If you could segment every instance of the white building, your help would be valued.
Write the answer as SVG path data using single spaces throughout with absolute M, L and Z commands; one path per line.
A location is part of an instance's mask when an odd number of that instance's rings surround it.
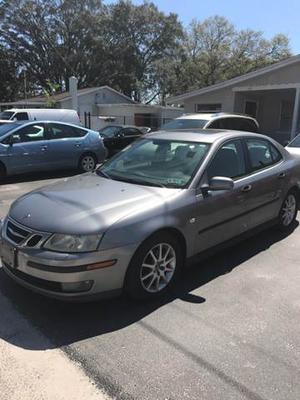
M 82 122 L 93 129 L 98 129 L 109 124 L 120 124 L 144 126 L 148 126 L 154 128 L 160 127 L 165 122 L 171 119 L 175 118 L 183 113 L 183 109 L 172 107 L 164 107 L 156 105 L 145 105 L 137 103 L 127 96 L 107 86 L 102 86 L 93 88 L 81 89 L 77 90 L 77 110 Z M 23 100 L 7 103 L 0 103 L 1 110 L 11 108 L 43 108 L 49 106 L 49 100 L 44 96 L 37 96 Z M 55 107 L 60 108 L 72 109 L 72 93 L 67 92 L 51 95 L 51 101 Z

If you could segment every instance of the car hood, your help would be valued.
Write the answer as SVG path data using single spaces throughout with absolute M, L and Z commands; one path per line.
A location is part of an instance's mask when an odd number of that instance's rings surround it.
M 103 178 L 94 173 L 90 173 L 67 179 L 39 189 L 22 196 L 12 204 L 9 215 L 13 219 L 23 225 L 35 230 L 54 233 L 84 234 L 103 233 L 114 223 L 128 215 L 137 213 L 161 205 L 171 196 L 178 193 L 178 189 L 170 189 L 132 184 Z
M 288 147 L 288 146 L 284 148 L 291 154 L 295 156 L 296 156 L 300 157 L 300 148 L 298 147 Z

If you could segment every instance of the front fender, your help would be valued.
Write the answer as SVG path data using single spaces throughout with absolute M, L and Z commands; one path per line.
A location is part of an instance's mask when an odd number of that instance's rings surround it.
M 125 218 L 118 222 L 108 229 L 104 235 L 100 245 L 100 250 L 105 250 L 134 244 L 138 245 L 158 230 L 171 228 L 177 230 L 184 236 L 187 246 L 187 255 L 192 251 L 192 242 L 189 238 L 191 232 L 189 232 L 190 228 L 180 216 L 175 214 L 168 214 L 161 212 L 156 215 L 149 215 L 141 219 L 137 218 Z

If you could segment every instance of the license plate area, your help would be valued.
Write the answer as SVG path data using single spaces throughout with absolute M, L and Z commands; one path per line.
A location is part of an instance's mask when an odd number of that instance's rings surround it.
M 17 268 L 18 266 L 18 258 L 17 249 L 12 245 L 4 241 L 2 241 L 0 245 L 1 247 L 0 251 L 2 262 L 12 268 Z

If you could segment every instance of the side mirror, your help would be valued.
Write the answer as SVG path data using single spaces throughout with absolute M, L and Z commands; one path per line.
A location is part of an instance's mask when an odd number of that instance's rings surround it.
M 232 190 L 234 186 L 234 181 L 230 178 L 217 176 L 212 178 L 211 179 L 208 185 L 204 185 L 200 188 L 206 192 L 209 191 L 215 191 L 228 190 Z
M 20 140 L 19 136 L 14 136 L 13 134 L 9 136 L 6 140 L 6 144 L 10 145 L 8 146 L 13 146 L 13 144 L 20 142 Z

